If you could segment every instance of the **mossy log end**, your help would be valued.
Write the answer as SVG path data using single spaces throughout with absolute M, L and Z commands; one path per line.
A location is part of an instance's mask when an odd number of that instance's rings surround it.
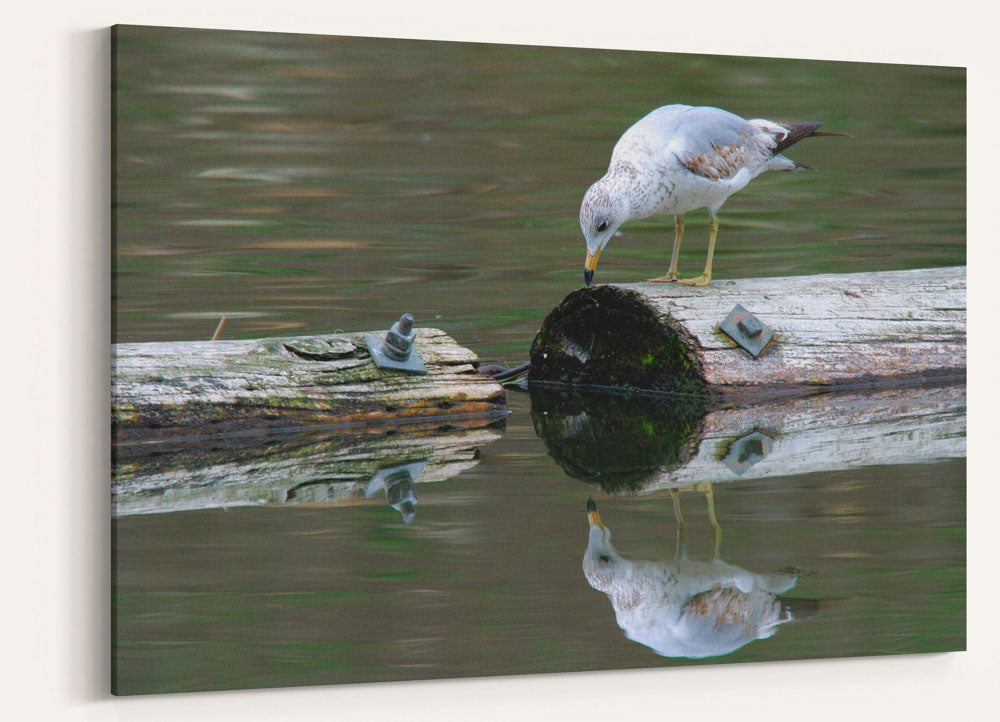
M 800 392 L 904 381 L 964 379 L 966 364 L 966 284 L 964 267 L 901 271 L 713 281 L 708 287 L 696 288 L 670 283 L 641 283 L 597 286 L 572 292 L 546 317 L 531 349 L 530 382 L 748 397 L 786 391 Z M 775 330 L 774 338 L 755 360 L 718 328 L 737 303 Z
M 414 346 L 428 368 L 426 376 L 376 368 L 360 333 L 234 341 L 116 344 L 112 353 L 112 423 L 115 443 L 177 436 L 314 425 L 378 425 L 451 416 L 477 415 L 494 418 L 505 413 L 506 393 L 499 384 L 477 373 L 478 357 L 438 329 L 419 328 Z

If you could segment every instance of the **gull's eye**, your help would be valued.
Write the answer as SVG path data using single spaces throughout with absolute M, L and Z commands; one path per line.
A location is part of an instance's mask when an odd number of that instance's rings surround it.
M 602 232 L 606 230 L 608 226 L 608 222 L 605 220 L 600 222 L 600 223 L 597 227 L 597 232 Z
M 599 560 L 603 563 L 608 563 L 611 561 L 610 560 L 609 556 L 605 555 L 600 555 Z

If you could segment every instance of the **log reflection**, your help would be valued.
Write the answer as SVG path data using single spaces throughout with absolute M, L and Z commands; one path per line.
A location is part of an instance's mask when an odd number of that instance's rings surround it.
M 415 483 L 439 482 L 479 464 L 479 448 L 502 437 L 503 423 L 485 425 L 484 418 L 456 419 L 447 425 L 418 424 L 385 428 L 382 432 L 349 434 L 315 431 L 281 435 L 223 436 L 165 444 L 116 446 L 111 491 L 113 516 L 261 505 L 331 505 L 352 504 L 384 494 L 385 503 L 398 511 L 406 523 L 413 520 L 416 501 Z
M 765 403 L 714 408 L 680 395 L 645 396 L 535 389 L 531 390 L 533 422 L 549 453 L 567 474 L 611 493 L 679 488 L 699 484 L 824 472 L 888 464 L 924 464 L 966 456 L 966 386 L 957 384 L 948 386 L 887 388 L 864 392 L 839 392 L 795 398 L 777 398 Z

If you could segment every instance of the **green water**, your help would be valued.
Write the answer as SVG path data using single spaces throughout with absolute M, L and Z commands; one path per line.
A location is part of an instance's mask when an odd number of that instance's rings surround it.
M 605 170 L 614 142 L 632 122 L 659 105 L 674 102 L 717 105 L 742 115 L 792 121 L 818 120 L 852 137 L 807 139 L 788 154 L 820 172 L 765 175 L 722 208 L 715 278 L 911 268 L 965 264 L 965 73 L 960 69 L 137 28 L 116 31 L 114 341 L 209 339 L 224 314 L 223 338 L 385 328 L 406 309 L 422 324 L 441 327 L 488 362 L 521 363 L 543 316 L 582 281 L 584 246 L 576 218 L 583 192 Z M 668 490 L 611 495 L 568 474 L 537 435 L 529 398 L 514 392 L 503 438 L 479 450 L 478 464 L 444 481 L 420 485 L 416 519 L 409 526 L 382 500 L 345 505 L 210 509 L 116 518 L 115 673 L 118 692 L 133 693 L 698 664 L 661 656 L 624 636 L 608 597 L 589 586 L 580 565 L 587 540 L 586 499 L 593 495 L 623 557 L 657 561 L 674 557 L 677 527 Z M 754 572 L 801 568 L 793 596 L 823 601 L 818 616 L 782 625 L 775 634 L 708 663 L 960 649 L 965 645 L 965 462 L 954 459 L 730 482 L 715 492 L 723 561 Z M 667 266 L 673 219 L 664 217 L 626 225 L 601 257 L 598 281 L 632 281 L 663 274 Z M 711 558 L 713 541 L 701 494 L 682 494 L 691 558 Z M 681 272 L 699 271 L 705 254 L 705 215 L 688 214 Z
M 790 121 L 818 120 L 852 138 L 815 138 L 800 143 L 789 155 L 819 172 L 766 175 L 732 198 L 722 212 L 714 275 L 722 278 L 962 265 L 965 261 L 965 73 L 959 69 L 282 35 L 127 29 L 117 37 L 116 337 L 118 341 L 210 338 L 221 315 L 228 314 L 226 337 L 385 327 L 405 309 L 425 323 L 441 326 L 485 357 L 521 361 L 543 316 L 581 281 L 585 249 L 577 218 L 583 193 L 605 170 L 616 138 L 633 122 L 657 106 L 672 102 L 718 105 L 744 116 Z M 671 216 L 628 224 L 602 255 L 599 282 L 642 280 L 665 272 L 673 233 Z M 707 226 L 704 212 L 690 213 L 680 269 L 698 272 L 705 261 Z

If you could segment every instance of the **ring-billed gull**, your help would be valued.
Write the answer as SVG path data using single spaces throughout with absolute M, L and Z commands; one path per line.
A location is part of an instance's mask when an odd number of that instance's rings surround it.
M 646 646 L 662 656 L 700 658 L 728 654 L 754 640 L 772 637 L 782 623 L 817 616 L 820 604 L 818 600 L 796 599 L 779 596 L 795 587 L 797 576 L 791 573 L 757 574 L 714 558 L 709 563 L 680 557 L 671 561 L 633 561 L 623 558 L 611 544 L 611 533 L 601 519 L 591 498 L 587 504 L 590 533 L 583 563 L 585 576 L 592 587 L 607 594 L 615 611 L 617 622 L 628 638 Z
M 623 223 L 661 213 L 673 213 L 675 217 L 675 239 L 668 274 L 653 281 L 677 281 L 687 285 L 702 286 L 709 284 L 718 225 L 717 213 L 728 198 L 766 170 L 794 170 L 807 167 L 781 155 L 782 151 L 802 139 L 814 135 L 842 135 L 817 131 L 823 124 L 816 122 L 784 124 L 762 119 L 746 120 L 722 109 L 674 104 L 661 107 L 645 116 L 625 132 L 614 148 L 608 172 L 588 189 L 584 197 L 580 212 L 580 223 L 587 245 L 584 278 L 589 287 L 601 252 Z M 678 279 L 677 264 L 684 229 L 683 214 L 704 207 L 709 211 L 709 247 L 704 273 L 689 279 Z

